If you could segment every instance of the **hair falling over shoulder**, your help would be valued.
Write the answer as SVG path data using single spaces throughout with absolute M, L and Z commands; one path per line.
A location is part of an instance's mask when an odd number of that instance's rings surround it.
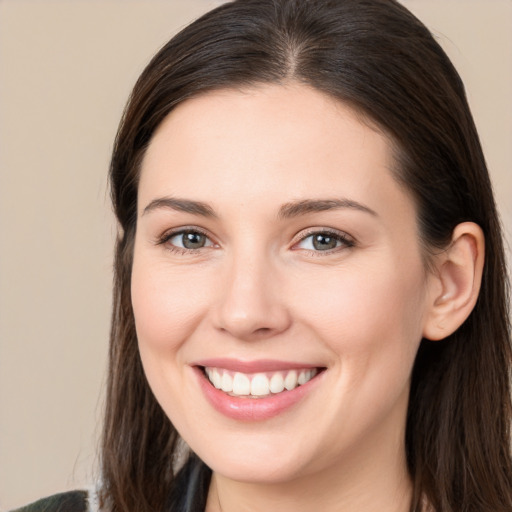
M 503 512 L 512 510 L 512 468 L 510 444 L 511 405 L 510 388 L 511 357 L 508 283 L 501 229 L 485 161 L 460 76 L 425 26 L 395 0 L 239 0 L 221 5 L 186 27 L 165 45 L 150 62 L 135 85 L 119 128 L 110 167 L 112 199 L 119 226 L 115 260 L 114 295 L 106 408 L 102 445 L 102 502 L 104 511 L 129 512 L 204 510 L 210 470 L 194 457 L 177 473 L 178 434 L 157 403 L 146 380 L 139 355 L 130 294 L 130 283 L 136 222 L 138 175 L 146 147 L 163 119 L 178 103 L 207 91 L 264 83 L 283 83 L 293 80 L 310 86 L 353 107 L 390 137 L 396 149 L 396 177 L 411 193 L 416 203 L 422 240 L 427 252 L 444 246 L 458 222 L 475 221 L 485 233 L 487 254 L 480 297 L 468 320 L 452 335 L 441 341 L 422 340 L 413 371 L 405 441 L 408 467 L 415 490 L 411 511 L 423 511 L 425 501 L 436 512 Z M 197 497 L 184 499 L 193 479 Z

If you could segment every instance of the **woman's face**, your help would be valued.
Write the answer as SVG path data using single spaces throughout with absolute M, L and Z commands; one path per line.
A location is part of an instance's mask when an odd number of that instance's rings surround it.
M 361 122 L 350 108 L 304 85 L 270 85 L 252 89 L 212 92 L 180 104 L 159 127 L 143 160 L 138 199 L 138 215 L 132 279 L 132 298 L 141 357 L 150 386 L 167 415 L 195 452 L 218 474 L 247 482 L 282 482 L 336 468 L 367 470 L 381 457 L 403 458 L 403 439 L 411 369 L 426 320 L 429 282 L 422 260 L 413 201 L 392 176 L 393 162 L 389 143 L 383 135 Z

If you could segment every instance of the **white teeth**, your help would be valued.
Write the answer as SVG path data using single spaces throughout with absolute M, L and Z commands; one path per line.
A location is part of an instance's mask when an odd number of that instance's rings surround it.
M 283 391 L 285 387 L 284 384 L 284 379 L 281 373 L 276 373 L 271 377 L 270 382 L 270 391 L 273 393 L 279 393 Z
M 269 380 L 265 374 L 257 374 L 252 378 L 251 385 L 251 395 L 258 396 L 262 396 L 270 394 L 269 384 Z
M 210 379 L 215 387 L 218 389 L 222 388 L 221 387 L 221 376 L 218 370 L 217 369 L 213 369 L 212 372 Z
M 229 392 L 233 391 L 233 379 L 229 373 L 225 372 L 224 372 L 222 376 L 221 383 L 221 389 L 225 392 Z
M 232 372 L 219 368 L 215 368 L 207 367 L 205 372 L 214 387 L 234 396 L 259 397 L 280 393 L 286 390 L 290 391 L 294 389 L 298 386 L 304 385 L 318 373 L 317 369 L 306 369 L 298 371 L 294 370 L 252 374 L 250 375 L 239 372 Z
M 287 390 L 291 390 L 295 388 L 297 386 L 298 382 L 297 372 L 294 370 L 290 370 L 292 371 L 289 371 L 285 379 L 284 383 Z
M 251 382 L 247 376 L 243 373 L 235 372 L 233 379 L 233 388 L 232 390 L 235 395 L 249 395 L 251 388 Z

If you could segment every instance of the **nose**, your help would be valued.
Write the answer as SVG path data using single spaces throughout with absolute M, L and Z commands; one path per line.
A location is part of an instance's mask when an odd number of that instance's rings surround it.
M 272 337 L 287 330 L 291 323 L 291 317 L 286 306 L 286 298 L 280 285 L 282 280 L 276 268 L 265 257 L 245 257 L 233 258 L 225 270 L 219 290 L 219 299 L 214 308 L 214 320 L 216 328 L 229 334 L 237 339 L 250 341 Z

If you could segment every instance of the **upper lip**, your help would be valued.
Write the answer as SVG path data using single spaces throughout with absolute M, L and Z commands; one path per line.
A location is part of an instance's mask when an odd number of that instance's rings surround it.
M 236 372 L 247 373 L 253 373 L 277 371 L 296 369 L 323 368 L 321 365 L 300 362 L 264 359 L 248 361 L 231 358 L 210 358 L 196 361 L 190 366 L 196 366 L 216 368 L 220 368 Z

